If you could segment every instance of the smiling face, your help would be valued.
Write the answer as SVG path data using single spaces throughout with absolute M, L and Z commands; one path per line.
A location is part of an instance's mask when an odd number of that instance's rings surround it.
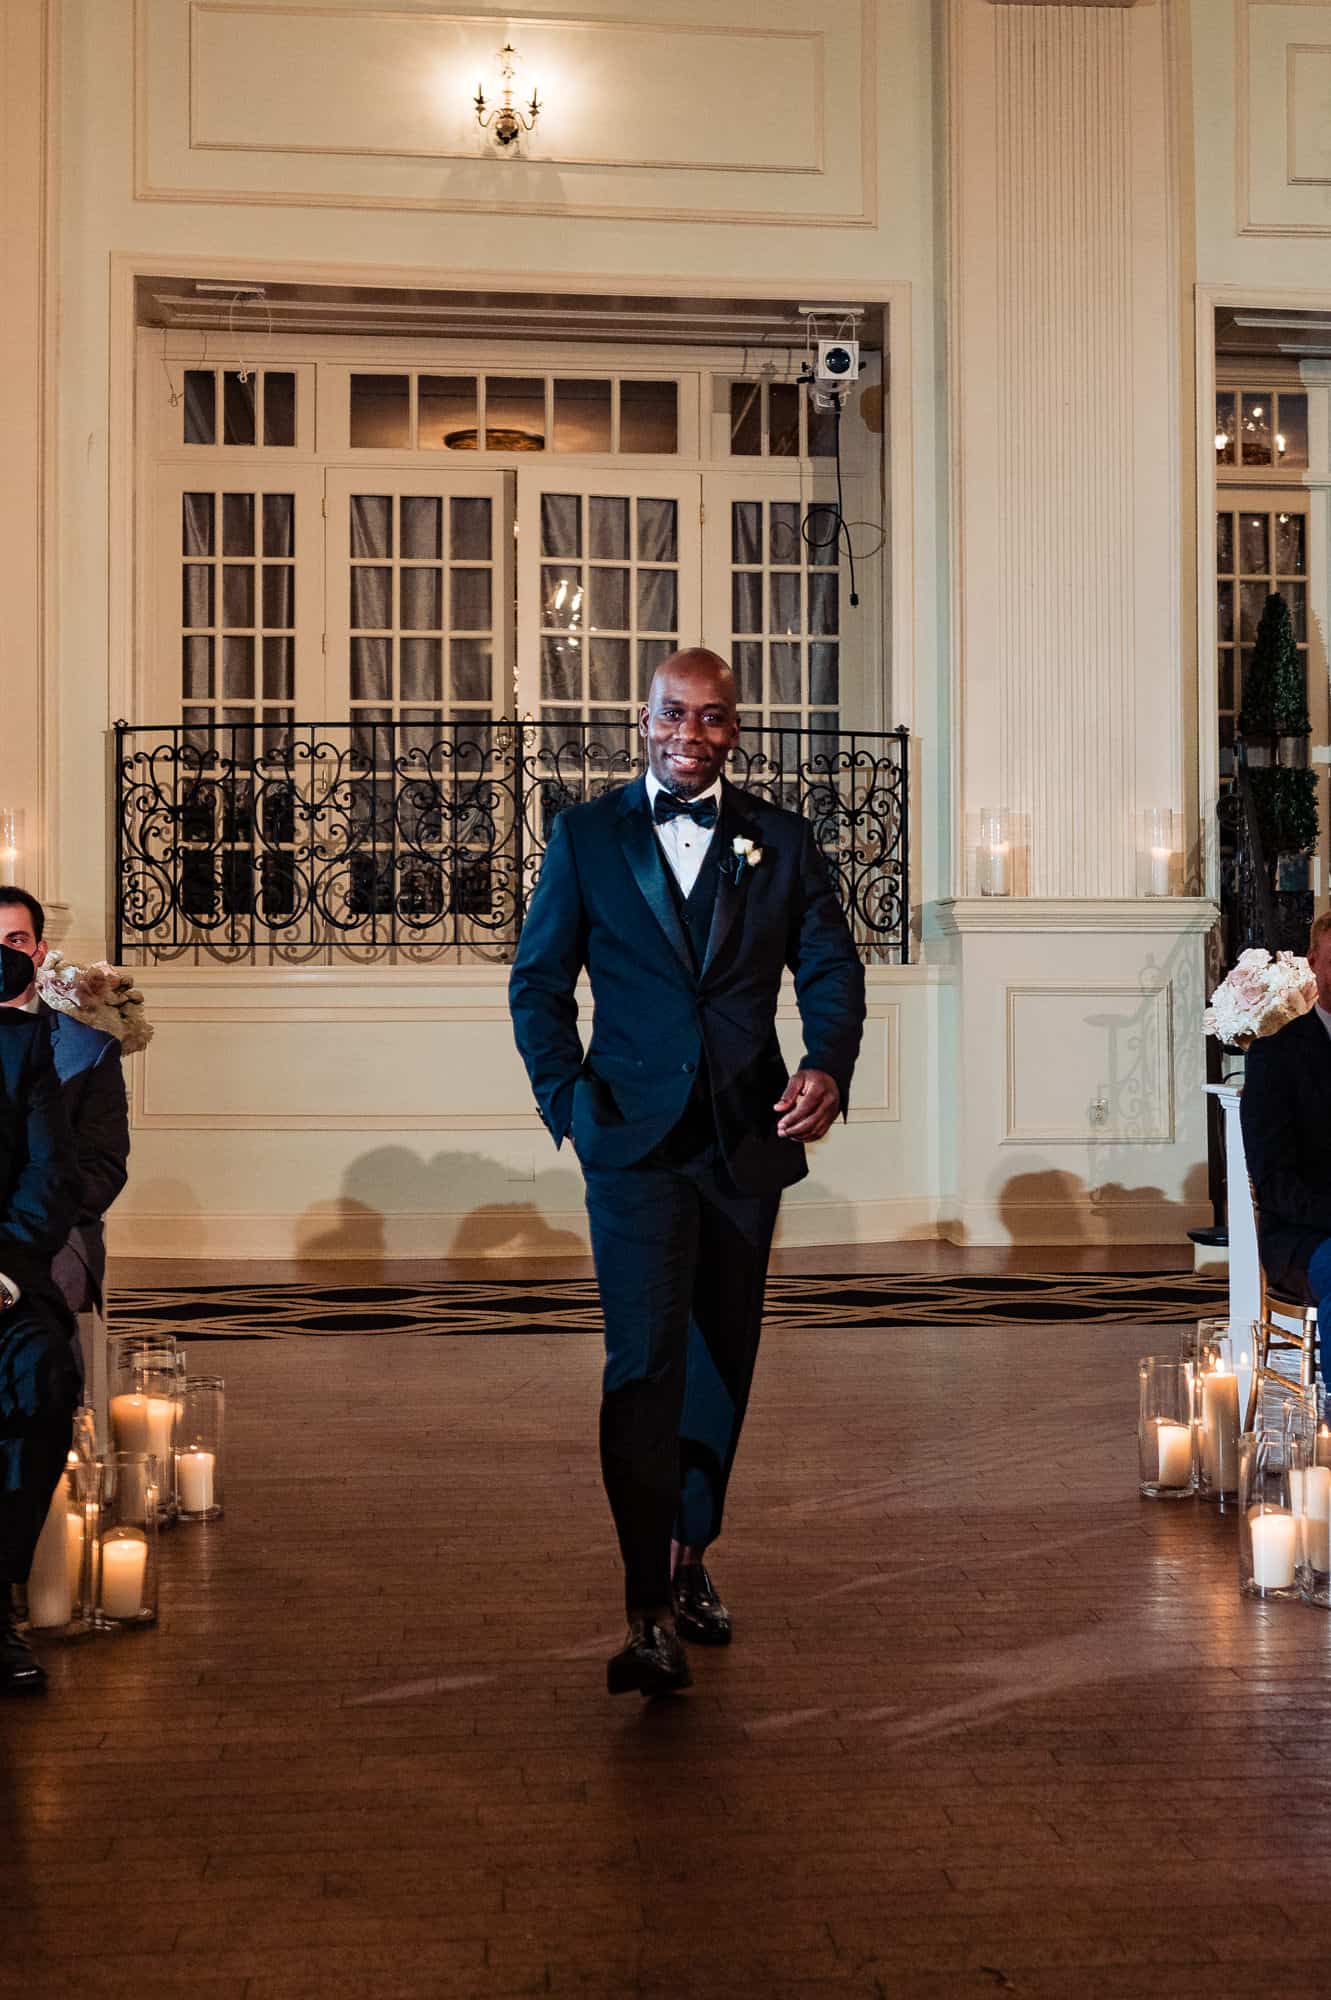
M 672 655 L 657 668 L 639 723 L 651 771 L 665 789 L 682 798 L 693 798 L 708 790 L 720 775 L 739 735 L 734 678 L 727 664 L 715 654 L 700 649 Z

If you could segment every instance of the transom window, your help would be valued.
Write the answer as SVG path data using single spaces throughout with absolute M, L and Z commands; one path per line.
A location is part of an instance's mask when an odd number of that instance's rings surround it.
M 1216 391 L 1215 459 L 1218 468 L 1303 470 L 1308 467 L 1308 397 L 1302 390 L 1229 388 Z
M 508 374 L 350 373 L 348 441 L 354 450 L 434 450 L 493 453 L 557 451 L 583 454 L 674 455 L 679 451 L 678 381 L 664 379 Z

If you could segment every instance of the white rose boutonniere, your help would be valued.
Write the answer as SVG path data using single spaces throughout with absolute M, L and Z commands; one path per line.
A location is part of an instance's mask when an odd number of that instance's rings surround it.
M 738 835 L 733 838 L 732 849 L 734 860 L 734 878 L 737 884 L 741 880 L 746 867 L 755 867 L 761 863 L 763 856 L 763 849 L 746 836 Z

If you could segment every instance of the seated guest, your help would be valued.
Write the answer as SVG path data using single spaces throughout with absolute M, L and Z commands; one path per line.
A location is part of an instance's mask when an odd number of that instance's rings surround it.
M 44 1005 L 37 993 L 35 973 L 47 956 L 44 910 L 36 898 L 20 887 L 0 885 L 0 943 L 27 956 L 32 963 L 32 975 L 22 993 L 6 1004 L 30 1012 L 40 1012 L 49 1023 L 52 1050 L 66 1113 L 75 1138 L 82 1189 L 79 1216 L 54 1261 L 53 1274 L 71 1310 L 77 1314 L 101 1306 L 106 1257 L 103 1217 L 126 1183 L 130 1142 L 127 1101 L 119 1042 L 112 1036 Z
M 1260 1259 L 1269 1281 L 1277 1290 L 1317 1305 L 1320 1336 L 1331 1326 L 1331 914 L 1321 914 L 1313 922 L 1307 956 L 1318 986 L 1316 1007 L 1248 1048 L 1240 1110 L 1246 1161 L 1257 1199 Z
M 52 1260 L 73 1227 L 79 1204 L 78 1163 L 52 1059 L 49 1023 L 0 1003 L 0 1696 L 42 1692 L 46 1675 L 13 1622 L 12 1585 L 26 1584 L 36 1543 L 66 1461 L 81 1381 L 75 1322 L 51 1275 Z M 0 946 L 0 1002 L 8 1002 L 31 982 L 31 962 L 23 955 Z

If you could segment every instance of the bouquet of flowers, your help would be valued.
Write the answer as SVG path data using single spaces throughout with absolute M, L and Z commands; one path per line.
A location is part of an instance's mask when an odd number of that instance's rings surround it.
M 1243 951 L 1234 967 L 1213 994 L 1204 1018 L 1205 1031 L 1229 1046 L 1244 1050 L 1256 1039 L 1273 1033 L 1312 1008 L 1317 998 L 1316 982 L 1306 957 L 1286 951 L 1273 955 L 1260 947 Z
M 144 996 L 136 986 L 132 974 L 101 960 L 82 968 L 66 960 L 61 952 L 51 949 L 37 972 L 37 992 L 45 1004 L 117 1039 L 126 1055 L 145 1049 L 154 1032 L 144 1013 Z

